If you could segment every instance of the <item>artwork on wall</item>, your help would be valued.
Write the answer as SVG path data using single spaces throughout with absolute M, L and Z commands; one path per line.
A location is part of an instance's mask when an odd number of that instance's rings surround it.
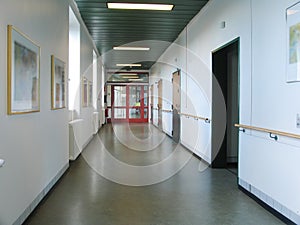
M 89 107 L 92 107 L 93 105 L 93 84 L 90 80 L 89 82 L 88 91 L 89 95 L 88 96 Z
M 300 3 L 297 3 L 286 10 L 286 43 L 286 50 L 287 48 L 286 55 L 287 60 L 286 64 L 287 82 L 295 82 L 300 81 Z
M 40 111 L 40 64 L 40 47 L 34 43 L 31 39 L 11 25 L 8 25 L 7 30 L 7 100 L 7 112 L 9 115 L 36 112 Z
M 51 58 L 51 109 L 55 110 L 56 109 L 61 109 L 66 107 L 66 84 L 65 67 L 65 63 L 59 59 L 52 55 Z
M 82 107 L 87 107 L 88 105 L 88 80 L 84 77 L 83 76 L 82 83 Z

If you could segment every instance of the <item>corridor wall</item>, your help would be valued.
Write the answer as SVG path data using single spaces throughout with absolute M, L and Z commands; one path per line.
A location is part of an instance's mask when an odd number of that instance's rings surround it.
M 285 67 L 286 61 L 286 9 L 297 2 L 296 0 L 276 1 L 271 3 L 267 0 L 235 0 L 225 1 L 211 0 L 193 19 L 153 67 L 153 71 L 163 71 L 167 64 L 185 71 L 181 79 L 181 112 L 211 118 L 212 82 L 212 52 L 218 49 L 236 38 L 240 37 L 240 67 L 239 88 L 240 124 L 244 124 L 278 130 L 299 134 L 300 130 L 296 128 L 296 116 L 300 109 L 299 105 L 296 100 L 299 96 L 300 83 L 286 83 Z M 268 133 L 248 131 L 239 135 L 239 184 L 267 204 L 295 222 L 300 224 L 300 197 L 298 193 L 300 189 L 300 165 L 297 161 L 300 157 L 300 141 L 280 136 L 278 142 L 271 139 Z M 210 146 L 211 134 L 211 124 L 205 124 L 183 116 L 181 122 L 181 143 L 210 163 L 213 159 Z M 199 133 L 194 137 L 195 132 Z
M 69 163 L 68 157 L 68 109 L 55 110 L 51 110 L 50 100 L 51 98 L 51 65 L 50 56 L 53 54 L 68 64 L 68 17 L 69 3 L 65 0 L 40 0 L 38 3 L 34 0 L 2 0 L 0 10 L 0 86 L 0 157 L 5 160 L 4 168 L 0 168 L 0 224 L 20 224 L 38 203 L 44 195 L 67 168 Z M 7 67 L 7 24 L 13 25 L 27 35 L 41 47 L 40 70 L 40 112 L 20 115 L 12 115 L 8 116 L 6 113 Z
M 57 110 L 51 110 L 51 54 L 62 60 L 68 65 L 68 43 L 69 19 L 68 14 L 70 4 L 76 12 L 76 7 L 72 0 L 42 0 L 38 1 L 32 0 L 3 0 L 0 4 L 0 50 L 0 124 L 0 158 L 5 159 L 5 165 L 0 170 L 0 225 L 21 224 L 48 192 L 69 166 L 69 130 L 68 126 L 69 118 L 68 108 Z M 7 77 L 7 24 L 13 25 L 28 36 L 41 47 L 40 68 L 40 112 L 17 115 L 7 115 L 6 110 L 7 100 L 6 87 Z M 84 73 L 92 62 L 92 52 L 95 48 L 88 33 L 77 12 L 77 16 L 81 22 L 81 73 L 91 77 L 90 72 Z M 92 116 L 94 111 L 99 109 L 87 108 L 82 110 L 82 119 L 84 120 L 81 132 L 81 142 L 83 146 L 94 133 Z M 101 73 L 101 69 L 98 69 L 98 77 Z M 66 74 L 68 74 L 68 66 L 66 66 Z M 100 90 L 100 84 L 96 84 Z
M 102 78 L 102 68 L 101 59 L 97 60 L 97 81 L 100 81 L 96 83 L 93 80 L 93 52 L 96 48 L 84 24 L 81 20 L 81 42 L 80 46 L 81 46 L 80 54 L 81 58 L 80 63 L 80 72 L 81 80 L 85 78 L 89 81 L 93 83 L 93 87 L 95 84 L 97 89 L 97 93 L 101 94 L 102 90 L 101 82 Z M 87 107 L 83 107 L 81 103 L 80 113 L 78 117 L 83 120 L 80 126 L 77 128 L 82 130 L 78 132 L 79 136 L 77 137 L 79 145 L 82 151 L 89 142 L 95 133 L 95 127 L 93 113 L 98 113 L 97 125 L 100 125 L 100 112 L 102 113 L 100 108 L 94 108 L 93 105 L 88 105 Z M 80 102 L 82 102 L 82 85 L 78 89 L 80 98 Z M 92 96 L 97 99 L 100 96 Z M 96 107 L 101 106 L 100 104 Z M 99 126 L 97 130 L 100 128 Z

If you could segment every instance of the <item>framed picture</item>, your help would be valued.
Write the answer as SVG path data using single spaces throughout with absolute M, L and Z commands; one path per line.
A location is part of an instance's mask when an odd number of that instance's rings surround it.
M 88 83 L 89 86 L 88 91 L 88 103 L 89 107 L 92 107 L 93 105 L 93 84 L 90 80 Z
M 7 102 L 7 112 L 9 115 L 36 112 L 40 112 L 40 47 L 36 44 L 27 36 L 21 32 L 11 25 L 8 25 L 7 30 Z
M 61 109 L 66 107 L 66 82 L 65 67 L 65 63 L 59 59 L 52 55 L 51 58 L 51 108 L 52 110 Z
M 286 10 L 286 47 L 287 51 L 286 52 L 286 75 L 286 81 L 289 82 L 299 82 L 300 80 L 300 3 L 296 3 L 298 4 L 293 5 Z
M 83 76 L 82 83 L 82 107 L 87 107 L 88 105 L 88 80 L 84 77 Z

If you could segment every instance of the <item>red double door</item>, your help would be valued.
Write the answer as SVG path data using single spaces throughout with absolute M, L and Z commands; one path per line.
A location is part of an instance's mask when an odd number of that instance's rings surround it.
M 126 85 L 122 86 L 118 85 L 111 86 L 111 118 L 113 122 L 126 122 L 141 123 L 148 122 L 149 109 L 148 104 L 149 100 L 148 99 L 148 85 Z

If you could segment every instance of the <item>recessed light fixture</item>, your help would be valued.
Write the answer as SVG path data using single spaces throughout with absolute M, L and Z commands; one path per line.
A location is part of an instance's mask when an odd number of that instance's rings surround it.
M 122 76 L 122 78 L 127 79 L 139 79 L 139 76 Z
M 121 46 L 117 47 L 113 47 L 114 50 L 122 50 L 137 51 L 148 51 L 151 49 L 148 47 L 130 47 L 124 46 Z
M 139 74 L 135 73 L 119 73 L 115 75 L 124 76 L 136 76 Z
M 125 66 L 132 67 L 140 67 L 143 65 L 139 64 L 116 64 L 117 67 L 127 67 Z
M 107 7 L 110 9 L 121 9 L 138 10 L 159 10 L 170 11 L 173 9 L 174 5 L 172 4 L 152 4 L 134 3 L 107 3 Z
M 145 79 L 128 79 L 128 81 L 143 81 Z

